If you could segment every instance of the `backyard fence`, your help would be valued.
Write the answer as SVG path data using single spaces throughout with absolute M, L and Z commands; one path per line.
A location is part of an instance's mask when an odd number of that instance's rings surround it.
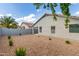
M 32 29 L 19 29 L 21 28 L 16 29 L 12 29 L 4 28 L 0 28 L 0 35 L 21 35 L 32 34 Z

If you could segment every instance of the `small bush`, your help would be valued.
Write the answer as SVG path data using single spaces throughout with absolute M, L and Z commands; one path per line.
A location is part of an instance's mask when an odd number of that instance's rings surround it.
M 38 37 L 40 37 L 39 34 Z
M 50 38 L 49 36 L 49 40 L 53 40 Z
M 25 56 L 26 54 L 26 49 L 24 48 L 17 48 L 16 51 L 16 56 Z
M 67 40 L 68 41 L 64 41 L 66 42 L 64 43 L 71 44 L 71 42 Z
M 11 36 L 8 36 L 8 39 L 11 39 Z
M 20 36 L 23 34 L 19 33 L 19 37 Z
M 11 38 L 9 41 L 9 46 L 13 46 L 13 42 Z

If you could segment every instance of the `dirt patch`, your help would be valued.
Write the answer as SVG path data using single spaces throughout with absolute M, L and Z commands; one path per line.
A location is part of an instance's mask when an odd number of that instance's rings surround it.
M 27 55 L 30 56 L 49 56 L 47 55 L 51 56 L 66 55 L 66 56 L 71 55 L 71 56 L 74 55 L 79 55 L 79 41 L 77 40 L 68 40 L 72 43 L 71 44 L 67 44 L 65 43 L 65 39 L 59 38 L 51 37 L 51 40 L 48 39 L 50 38 L 46 36 L 42 36 L 38 35 L 40 36 L 36 35 L 25 35 L 21 36 L 12 36 L 13 41 L 14 43 L 13 47 L 11 47 L 9 46 L 7 36 L 2 36 L 0 39 L 0 55 L 4 55 L 2 54 L 7 55 L 15 55 L 15 49 L 18 48 L 23 47 L 27 49 Z

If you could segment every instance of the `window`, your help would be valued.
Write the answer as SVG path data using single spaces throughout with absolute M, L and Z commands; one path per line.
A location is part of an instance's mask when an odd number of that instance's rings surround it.
M 38 32 L 38 27 L 34 27 L 34 34 L 37 34 Z
M 39 27 L 39 31 L 42 32 L 42 27 Z
M 70 24 L 69 27 L 69 32 L 74 33 L 79 33 L 79 24 Z
M 21 27 L 24 29 L 25 29 L 25 26 Z
M 55 26 L 51 26 L 51 33 L 55 33 Z

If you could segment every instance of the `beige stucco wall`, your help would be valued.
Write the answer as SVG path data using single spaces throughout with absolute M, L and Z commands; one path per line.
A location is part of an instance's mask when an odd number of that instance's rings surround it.
M 21 27 L 25 27 L 25 29 L 29 29 L 29 27 L 27 25 L 23 24 L 22 23 Z
M 59 20 L 55 21 L 54 21 L 52 16 L 47 16 L 43 18 L 42 17 L 42 21 L 41 19 L 36 25 L 35 23 L 34 27 L 38 27 L 39 28 L 39 26 L 42 26 L 42 33 L 39 32 L 39 30 L 38 31 L 39 33 L 38 34 L 44 35 L 53 36 L 65 38 L 74 39 L 79 39 L 79 33 L 69 33 L 69 29 L 65 29 L 64 23 L 64 19 L 66 18 L 58 17 L 56 18 Z M 70 19 L 70 24 L 79 24 L 79 20 L 74 19 Z M 55 26 L 55 33 L 51 33 L 51 26 Z

